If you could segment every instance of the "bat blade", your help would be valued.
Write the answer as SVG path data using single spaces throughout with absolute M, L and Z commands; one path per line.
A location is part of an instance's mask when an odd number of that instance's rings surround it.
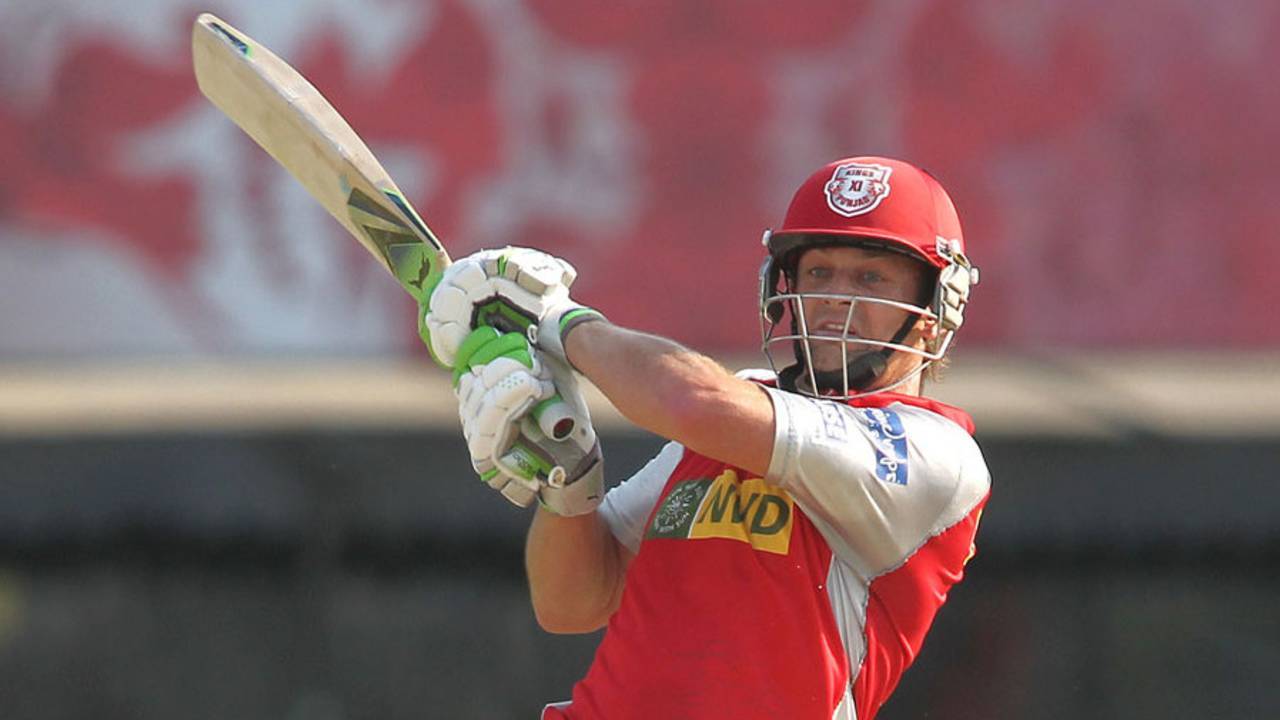
M 323 207 L 377 258 L 412 296 L 425 304 L 424 293 L 449 263 L 448 253 L 359 136 L 311 83 L 267 48 L 212 14 L 200 14 L 193 27 L 192 43 L 193 63 L 198 86 L 205 96 L 268 153 L 288 170 Z
M 383 264 L 420 305 L 427 306 L 428 294 L 450 261 L 443 245 L 420 217 L 366 145 L 343 118 L 310 82 L 267 48 L 210 13 L 198 16 L 192 34 L 193 67 L 201 92 L 305 187 L 314 198 Z M 572 411 L 557 394 L 550 408 L 539 416 L 544 436 L 563 441 L 578 425 Z M 563 474 L 563 468 L 555 467 L 550 475 Z

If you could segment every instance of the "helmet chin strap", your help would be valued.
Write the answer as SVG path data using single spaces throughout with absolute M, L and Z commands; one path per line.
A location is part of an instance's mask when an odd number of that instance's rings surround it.
M 867 391 L 887 369 L 888 360 L 896 350 L 889 347 L 881 347 L 861 354 L 848 361 L 844 370 L 815 370 L 812 377 L 816 382 L 815 392 L 832 391 L 848 393 Z M 807 374 L 802 352 L 797 352 L 797 362 L 778 373 L 778 386 L 785 390 L 796 391 L 798 382 Z M 901 344 L 916 322 L 916 316 L 909 316 L 895 334 L 890 342 L 894 344 Z
M 820 389 L 844 389 L 845 378 L 848 378 L 848 390 L 859 392 L 867 390 L 887 369 L 888 360 L 894 351 L 890 348 L 880 348 L 862 353 L 848 362 L 844 371 L 815 371 L 814 375 Z

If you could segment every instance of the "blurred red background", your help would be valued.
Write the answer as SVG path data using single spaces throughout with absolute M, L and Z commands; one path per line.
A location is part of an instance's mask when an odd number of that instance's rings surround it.
M 229 1 L 218 12 L 292 62 L 328 96 L 389 167 L 456 255 L 485 246 L 526 243 L 566 256 L 580 268 L 578 295 L 621 322 L 664 333 L 710 351 L 745 351 L 756 345 L 755 284 L 761 230 L 779 221 L 793 189 L 812 169 L 837 156 L 874 153 L 901 156 L 933 171 L 953 193 L 983 277 L 961 342 L 984 347 L 1260 348 L 1280 345 L 1280 323 L 1265 309 L 1280 304 L 1278 126 L 1280 102 L 1267 68 L 1280 67 L 1280 8 L 1261 0 L 1234 2 L 1230 14 L 1159 2 L 1023 4 L 981 1 L 892 3 L 704 3 L 458 2 L 385 2 L 352 9 L 321 1 L 270 8 Z M 0 59 L 0 279 L 8 290 L 0 315 L 0 357 L 113 353 L 415 353 L 411 308 L 367 257 L 198 94 L 190 72 L 187 38 L 197 8 L 176 1 L 125 21 L 104 21 L 105 9 L 16 8 L 7 19 Z

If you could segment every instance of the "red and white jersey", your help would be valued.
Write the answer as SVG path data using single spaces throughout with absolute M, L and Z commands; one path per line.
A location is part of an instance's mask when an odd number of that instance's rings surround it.
M 637 474 L 608 493 L 600 510 L 615 536 L 636 555 L 627 572 L 624 594 L 585 678 L 574 687 L 572 701 L 547 707 L 543 718 L 768 718 L 870 720 L 917 654 L 936 613 L 972 555 L 979 516 L 991 488 L 988 470 L 972 435 L 972 421 L 961 410 L 927 399 L 883 392 L 844 404 L 766 388 L 775 406 L 776 426 L 772 461 L 764 479 L 670 443 Z

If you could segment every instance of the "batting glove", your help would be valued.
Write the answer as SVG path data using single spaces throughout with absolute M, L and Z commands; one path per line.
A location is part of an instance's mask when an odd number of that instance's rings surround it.
M 603 465 L 599 445 L 584 401 L 570 370 L 543 361 L 520 334 L 503 334 L 484 326 L 470 333 L 459 348 L 454 376 L 461 420 L 473 467 L 481 479 L 521 508 L 538 498 L 549 510 L 566 516 L 592 511 L 603 497 Z M 577 419 L 572 435 L 562 441 L 546 437 L 537 420 L 539 409 L 553 400 L 570 405 Z
M 557 359 L 566 362 L 562 338 L 576 323 L 604 317 L 597 312 L 570 299 L 569 289 L 576 277 L 576 270 L 565 261 L 534 249 L 509 247 L 504 249 L 482 251 L 462 259 L 447 268 L 429 298 L 427 311 L 420 322 L 420 333 L 438 362 L 448 367 L 456 365 L 459 347 L 473 329 L 487 325 L 508 332 L 524 332 L 530 340 Z

